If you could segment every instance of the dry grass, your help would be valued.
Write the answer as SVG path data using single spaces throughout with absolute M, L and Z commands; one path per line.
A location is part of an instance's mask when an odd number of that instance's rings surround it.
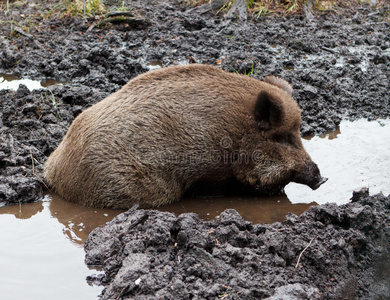
M 182 0 L 183 4 L 195 6 L 198 6 L 203 4 L 208 3 L 211 1 L 209 0 Z
M 75 16 L 76 15 L 89 15 L 102 14 L 106 12 L 106 9 L 101 0 L 69 0 L 65 1 L 66 8 L 66 12 L 71 15 Z
M 307 0 L 248 0 L 248 10 L 256 14 L 264 14 L 264 12 L 294 13 L 301 12 L 307 3 Z M 341 7 L 351 6 L 355 5 L 359 5 L 365 3 L 369 4 L 371 0 L 341 0 L 337 1 L 331 0 L 312 0 L 313 9 L 318 12 L 323 12 L 327 11 L 336 10 Z M 375 6 L 380 6 L 384 4 L 386 0 L 380 0 Z
M 248 12 L 258 17 L 274 13 L 290 14 L 297 13 L 301 12 L 309 0 L 247 0 L 248 6 Z M 370 4 L 370 0 L 337 0 L 339 1 L 331 0 L 311 0 L 314 11 L 319 12 L 319 13 L 329 11 L 336 10 L 341 7 L 344 7 L 352 5 L 358 5 L 364 3 Z M 212 0 L 182 0 L 183 3 L 189 5 L 196 6 L 210 2 Z M 224 9 L 228 9 L 235 0 L 229 0 L 227 5 L 225 5 Z M 387 0 L 378 0 L 377 6 L 383 5 Z

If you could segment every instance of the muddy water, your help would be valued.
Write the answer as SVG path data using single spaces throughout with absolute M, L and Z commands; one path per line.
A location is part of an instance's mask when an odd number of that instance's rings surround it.
M 85 281 L 86 276 L 98 271 L 87 268 L 84 263 L 84 252 L 82 244 L 92 229 L 105 223 L 121 211 L 108 211 L 83 208 L 54 197 L 52 201 L 47 195 L 41 202 L 19 206 L 0 207 L 0 286 L 1 294 L 0 299 L 4 300 L 25 299 L 33 300 L 50 299 L 66 300 L 65 299 L 81 300 L 96 299 L 103 287 L 91 286 Z
M 103 287 L 87 285 L 85 277 L 98 271 L 86 268 L 84 261 L 84 252 L 82 245 L 91 230 L 110 220 L 122 211 L 99 210 L 81 207 L 58 198 L 54 195 L 44 197 L 42 202 L 19 206 L 0 207 L 0 287 L 2 300 L 21 299 L 78 299 L 82 300 L 95 299 Z M 321 169 L 324 176 L 329 177 L 329 181 L 316 191 L 312 191 L 307 187 L 293 183 L 286 187 L 286 196 L 281 196 L 264 198 L 258 197 L 231 197 L 187 199 L 159 208 L 163 211 L 169 211 L 177 214 L 185 212 L 196 212 L 202 219 L 210 220 L 227 208 L 235 208 L 245 219 L 258 223 L 269 223 L 283 220 L 287 213 L 292 212 L 298 215 L 316 203 L 335 202 L 339 204 L 346 203 L 354 191 L 369 186 L 371 193 L 383 192 L 387 195 L 390 191 L 390 155 L 387 148 L 390 143 L 390 122 L 386 120 L 369 122 L 361 120 L 353 122 L 342 122 L 338 131 L 321 136 L 305 139 L 303 144 Z
M 311 191 L 308 187 L 292 183 L 285 187 L 285 191 L 289 199 L 293 203 L 309 203 L 313 201 L 319 204 L 323 204 L 329 202 L 334 202 L 338 204 L 345 204 L 351 197 L 353 191 L 363 188 L 369 188 L 370 194 L 382 193 L 386 195 L 390 194 L 390 153 L 389 149 L 390 141 L 390 120 L 379 120 L 369 122 L 365 120 L 358 120 L 353 122 L 343 121 L 337 131 L 320 136 L 304 139 L 304 145 L 314 161 L 318 164 L 323 176 L 330 179 L 316 191 Z
M 206 198 L 184 199 L 176 203 L 175 203 L 161 207 L 158 210 L 172 212 L 178 215 L 179 214 L 187 212 L 196 212 L 202 220 L 209 220 L 213 219 L 228 208 L 232 208 L 236 210 L 247 220 L 257 223 L 271 223 L 284 220 L 286 215 L 290 212 L 299 215 L 301 214 L 311 206 L 316 204 L 315 202 L 309 203 L 302 203 L 292 204 L 285 195 L 270 197 L 220 197 Z
M 86 282 L 86 276 L 100 272 L 86 267 L 84 263 L 84 252 L 82 245 L 91 231 L 95 228 L 104 224 L 123 211 L 101 210 L 82 207 L 65 201 L 55 195 L 45 196 L 42 202 L 0 208 L 0 287 L 2 300 L 26 299 L 33 300 L 49 299 L 64 300 L 79 300 L 97 299 L 97 295 L 101 293 L 102 287 L 90 285 Z M 269 198 L 219 198 L 187 199 L 160 209 L 177 213 L 188 212 L 197 212 L 201 218 L 208 220 L 218 215 L 227 208 L 235 208 L 246 218 L 255 222 L 267 222 L 282 221 L 287 213 L 291 211 L 299 215 L 308 208 L 311 204 L 290 204 L 286 196 Z
M 48 87 L 49 86 L 54 85 L 61 86 L 62 84 L 58 81 L 50 79 L 45 79 L 47 80 L 42 81 L 27 79 L 23 79 L 17 76 L 9 74 L 6 74 L 0 73 L 0 90 L 4 89 L 17 90 L 20 84 L 24 84 L 31 91 L 35 89 L 39 89 Z

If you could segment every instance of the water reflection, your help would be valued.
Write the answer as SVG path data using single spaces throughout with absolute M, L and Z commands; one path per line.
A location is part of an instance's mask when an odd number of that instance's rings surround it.
M 40 212 L 44 209 L 43 203 L 44 202 L 41 201 L 37 202 L 28 204 L 7 206 L 0 207 L 0 215 L 8 214 L 13 215 L 17 218 L 20 219 L 28 219 Z
M 237 210 L 243 218 L 254 223 L 271 223 L 284 220 L 286 215 L 291 212 L 297 215 L 301 214 L 311 206 L 317 204 L 313 202 L 306 204 L 292 204 L 289 200 L 286 195 L 283 195 L 271 197 L 241 197 L 235 196 L 195 198 L 190 198 L 182 199 L 181 201 L 160 207 L 159 210 L 175 213 L 176 215 L 187 212 L 195 212 L 202 220 L 210 220 L 216 217 L 225 210 L 229 208 Z
M 55 218 L 59 223 L 63 225 L 62 232 L 69 240 L 77 244 L 82 245 L 85 241 L 91 231 L 95 228 L 103 225 L 111 220 L 116 216 L 123 211 L 117 210 L 109 210 L 89 208 L 68 202 L 62 199 L 52 192 L 50 196 L 46 196 L 45 200 L 34 203 L 21 205 L 6 206 L 0 208 L 0 215 L 9 214 L 14 216 L 19 219 L 28 219 L 41 212 L 45 209 L 49 210 L 51 218 Z
M 320 136 L 310 137 L 302 141 L 307 151 L 319 167 L 323 176 L 330 179 L 317 190 L 313 191 L 307 186 L 291 183 L 285 187 L 285 192 L 292 203 L 309 203 L 313 201 L 322 204 L 329 202 L 334 202 L 338 204 L 346 204 L 352 196 L 353 191 L 363 188 L 369 188 L 370 194 L 374 194 L 382 192 L 387 196 L 390 192 L 390 178 L 389 174 L 390 164 L 390 153 L 388 149 L 390 142 L 390 120 L 380 120 L 368 122 L 367 120 L 362 119 L 351 122 L 349 121 L 342 121 L 337 131 L 328 133 Z
M 162 211 L 171 212 L 177 215 L 187 212 L 195 212 L 202 220 L 210 220 L 216 217 L 226 209 L 231 208 L 235 209 L 247 220 L 256 223 L 271 223 L 277 221 L 283 221 L 286 215 L 291 212 L 298 215 L 302 213 L 312 205 L 317 205 L 313 202 L 308 204 L 292 204 L 285 195 L 271 197 L 240 197 L 236 196 L 193 198 L 187 198 L 175 203 L 159 207 L 158 210 Z M 19 219 L 28 219 L 40 213 L 45 209 L 50 213 L 50 218 L 55 218 L 62 226 L 61 232 L 68 239 L 74 243 L 79 245 L 83 244 L 91 231 L 97 227 L 102 226 L 123 211 L 119 210 L 110 210 L 89 208 L 65 201 L 52 192 L 44 201 L 29 204 L 0 207 L 0 215 L 10 214 Z
M 314 135 L 304 136 L 303 139 L 307 141 L 309 141 L 317 137 L 321 139 L 325 139 L 332 140 L 338 138 L 341 133 L 341 131 L 340 126 L 334 131 L 325 133 L 318 135 Z M 344 123 L 343 121 L 341 126 L 344 126 L 345 121 Z
M 8 272 L 0 272 L 0 288 L 2 292 L 1 300 L 26 299 L 52 299 L 63 300 L 67 299 L 80 300 L 96 299 L 102 288 L 98 286 L 89 286 L 85 280 L 86 276 L 99 272 L 88 268 L 84 263 L 84 251 L 82 245 L 92 230 L 108 222 L 122 211 L 96 209 L 83 207 L 63 200 L 54 194 L 46 195 L 43 201 L 29 204 L 0 207 L 0 239 L 1 243 L 0 252 L 0 268 Z M 246 219 L 258 223 L 282 221 L 288 212 L 300 214 L 313 204 L 291 204 L 286 196 L 267 198 L 243 197 L 232 197 L 198 198 L 188 198 L 173 204 L 160 207 L 160 211 L 167 211 L 179 214 L 186 212 L 196 212 L 202 219 L 210 220 L 228 208 L 234 208 Z
M 59 222 L 60 218 L 53 217 L 50 207 L 53 203 L 48 196 L 40 202 L 19 206 L 0 207 L 0 239 L 1 243 L 0 252 L 0 287 L 2 300 L 27 299 L 85 300 L 94 299 L 100 294 L 102 287 L 89 285 L 85 280 L 86 276 L 96 273 L 96 270 L 90 270 L 84 263 L 85 254 L 82 246 L 78 244 L 85 234 L 80 235 L 80 231 L 76 230 L 77 234 L 70 241 L 66 232 L 68 228 Z
M 153 70 L 158 69 L 163 67 L 163 63 L 161 61 L 157 60 L 155 61 L 151 61 L 146 64 L 146 66 L 149 70 Z
M 91 231 L 97 227 L 101 226 L 110 221 L 120 213 L 125 211 L 115 210 L 109 210 L 89 208 L 74 204 L 64 200 L 52 193 L 51 196 L 52 200 L 49 207 L 51 215 L 57 219 L 60 223 L 64 225 L 63 233 L 72 241 L 78 244 L 83 244 Z

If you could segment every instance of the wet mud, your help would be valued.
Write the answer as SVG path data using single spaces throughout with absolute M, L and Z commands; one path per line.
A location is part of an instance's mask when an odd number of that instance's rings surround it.
M 70 124 L 79 113 L 118 89 L 130 79 L 150 69 L 176 64 L 206 63 L 261 79 L 270 74 L 286 78 L 294 87 L 294 97 L 302 108 L 302 135 L 318 134 L 337 129 L 342 119 L 365 119 L 389 118 L 390 112 L 390 24 L 388 20 L 389 4 L 376 8 L 365 4 L 319 14 L 309 19 L 302 15 L 274 16 L 244 21 L 225 18 L 223 13 L 217 15 L 206 6 L 190 7 L 176 1 L 131 1 L 129 6 L 146 21 L 135 24 L 102 24 L 94 18 L 74 18 L 62 15 L 61 8 L 52 10 L 58 1 L 21 3 L 8 11 L 0 10 L 0 73 L 44 82 L 49 79 L 62 83 L 35 90 L 21 84 L 16 90 L 0 89 L 0 205 L 28 203 L 42 199 L 46 187 L 40 176 L 44 161 L 60 142 Z M 329 204 L 311 208 L 300 217 L 290 214 L 284 222 L 265 225 L 250 223 L 231 210 L 222 213 L 218 220 L 202 221 L 190 213 L 176 218 L 172 213 L 143 210 L 122 214 L 105 227 L 94 231 L 86 245 L 88 264 L 103 266 L 106 275 L 88 279 L 105 284 L 103 299 L 156 299 L 222 298 L 227 299 L 281 299 L 287 294 L 298 299 L 386 299 L 390 296 L 387 268 L 389 257 L 389 199 L 383 195 L 369 196 L 363 193 L 355 204 L 339 206 Z M 119 3 L 106 3 L 109 9 Z M 22 30 L 14 31 L 16 23 Z
M 254 224 L 245 220 L 234 210 L 225 210 L 216 221 L 202 222 L 194 213 L 186 213 L 178 216 L 158 211 L 133 209 L 116 217 L 104 227 L 95 229 L 85 243 L 87 265 L 103 266 L 104 275 L 88 277 L 90 281 L 100 282 L 106 286 L 102 293 L 102 299 L 314 299 L 388 299 L 390 271 L 380 266 L 388 263 L 390 244 L 390 198 L 382 195 L 369 196 L 367 190 L 354 194 L 354 203 L 340 206 L 333 204 L 314 206 L 300 216 L 289 214 L 285 221 L 271 224 Z

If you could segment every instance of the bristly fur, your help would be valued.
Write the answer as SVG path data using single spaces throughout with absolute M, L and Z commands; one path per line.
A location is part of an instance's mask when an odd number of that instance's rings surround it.
M 292 95 L 293 91 L 291 84 L 290 84 L 285 80 L 281 78 L 274 76 L 268 76 L 263 80 L 266 82 L 276 86 L 284 90 L 290 95 Z
M 48 183 L 59 195 L 67 200 L 87 206 L 118 208 L 128 208 L 137 203 L 146 206 L 157 206 L 179 200 L 185 191 L 195 183 L 204 180 L 217 181 L 233 177 L 260 190 L 269 191 L 286 184 L 292 180 L 292 174 L 304 171 L 305 165 L 311 161 L 300 140 L 300 110 L 296 102 L 292 99 L 288 83 L 281 79 L 267 79 L 268 83 L 247 76 L 230 73 L 208 65 L 191 65 L 165 68 L 140 75 L 132 80 L 115 93 L 81 113 L 73 122 L 62 142 L 45 163 L 44 175 Z

